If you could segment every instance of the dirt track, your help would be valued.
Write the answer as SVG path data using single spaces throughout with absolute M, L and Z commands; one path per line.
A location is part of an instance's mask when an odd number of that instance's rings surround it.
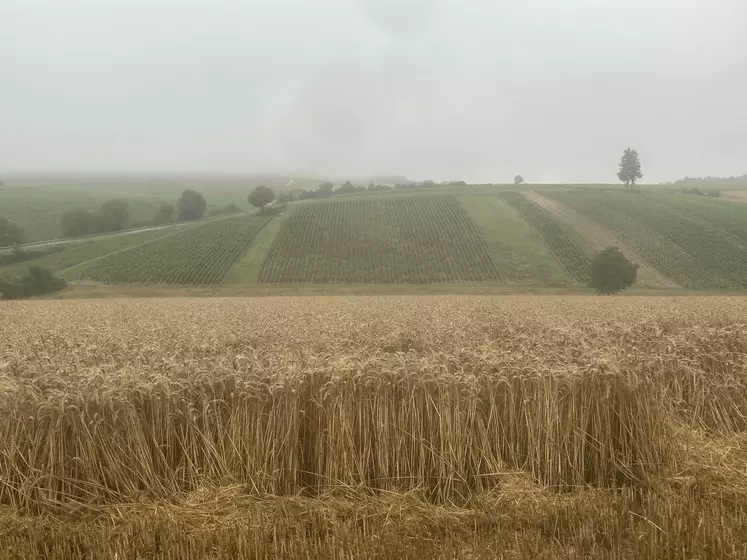
M 529 192 L 526 196 L 570 225 L 592 244 L 595 250 L 600 250 L 610 246 L 617 246 L 627 256 L 639 264 L 638 276 L 640 284 L 652 287 L 671 288 L 681 287 L 673 281 L 663 275 L 639 255 L 629 246 L 625 244 L 613 233 L 587 217 L 559 202 L 542 196 L 536 192 Z

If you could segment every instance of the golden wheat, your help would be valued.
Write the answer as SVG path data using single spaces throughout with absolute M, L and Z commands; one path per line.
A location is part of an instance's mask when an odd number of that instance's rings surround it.
M 747 300 L 739 298 L 433 297 L 331 298 L 68 301 L 0 304 L 0 546 L 4 558 L 235 558 L 747 558 Z

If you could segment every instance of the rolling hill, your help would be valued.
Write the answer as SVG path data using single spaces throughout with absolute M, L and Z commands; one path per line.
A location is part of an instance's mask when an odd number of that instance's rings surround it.
M 292 202 L 277 216 L 247 214 L 169 231 L 144 232 L 118 238 L 90 240 L 22 264 L 0 267 L 0 275 L 14 275 L 31 263 L 49 267 L 73 283 L 148 286 L 328 286 L 332 290 L 354 285 L 403 285 L 504 286 L 517 289 L 584 287 L 591 258 L 601 249 L 615 244 L 640 265 L 637 286 L 651 288 L 743 291 L 747 286 L 747 207 L 737 202 L 686 195 L 663 189 L 645 189 L 630 195 L 617 189 L 557 187 L 506 188 L 484 187 L 442 187 L 334 196 L 327 199 Z

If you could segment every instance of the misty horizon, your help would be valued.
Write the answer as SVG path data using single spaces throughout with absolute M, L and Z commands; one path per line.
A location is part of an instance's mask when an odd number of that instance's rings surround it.
M 113 176 L 264 175 L 352 179 L 393 175 L 415 180 L 462 180 L 472 183 L 508 183 L 519 173 L 530 183 L 615 183 L 621 152 L 630 145 L 640 153 L 645 184 L 708 176 L 730 177 L 747 174 L 747 102 L 747 41 L 741 30 L 747 19 L 747 5 L 739 0 L 632 0 L 624 4 L 598 0 L 488 2 L 484 0 L 324 0 L 311 5 L 297 0 L 282 0 L 258 7 L 234 0 L 214 1 L 137 0 L 114 5 L 88 0 L 66 2 L 10 0 L 0 6 L 4 32 L 0 37 L 0 174 Z

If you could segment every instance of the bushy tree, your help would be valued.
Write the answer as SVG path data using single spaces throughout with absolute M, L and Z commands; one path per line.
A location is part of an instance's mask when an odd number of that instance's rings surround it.
M 608 247 L 598 253 L 591 263 L 589 277 L 589 286 L 596 289 L 598 293 L 610 294 L 618 292 L 632 285 L 636 280 L 639 265 L 629 259 L 616 247 Z
M 125 228 L 130 220 L 130 207 L 128 203 L 120 199 L 114 199 L 103 204 L 96 216 L 97 226 L 97 231 L 103 233 L 119 231 Z
M 63 213 L 60 220 L 64 237 L 79 237 L 95 233 L 97 222 L 96 216 L 88 210 L 83 208 L 73 208 Z
M 522 176 L 521 175 L 517 175 L 514 179 L 514 184 L 517 185 L 524 183 L 524 180 Z
M 28 268 L 28 273 L 14 280 L 0 280 L 0 295 L 4 299 L 19 299 L 58 291 L 66 288 L 66 280 L 56 277 L 50 270 L 37 266 L 32 266 Z
M 618 177 L 621 182 L 625 183 L 626 187 L 626 192 L 629 188 L 632 191 L 637 181 L 643 177 L 641 170 L 641 164 L 637 151 L 628 147 L 623 154 L 619 166 Z
M 319 186 L 314 196 L 318 198 L 323 198 L 333 196 L 334 184 L 330 182 L 326 182 L 319 185 Z
M 20 244 L 24 242 L 24 236 L 20 228 L 13 222 L 5 216 L 0 216 L 0 247 L 11 247 Z
M 260 208 L 260 212 L 264 213 L 264 207 L 275 199 L 275 195 L 271 188 L 264 186 L 257 186 L 248 197 L 248 201 L 252 206 Z
M 178 209 L 178 219 L 181 221 L 188 221 L 200 219 L 204 216 L 207 206 L 205 199 L 202 194 L 190 189 L 186 189 L 181 195 L 177 205 Z
M 166 224 L 173 222 L 176 214 L 176 210 L 172 204 L 163 204 L 158 210 L 155 215 L 153 219 L 153 224 L 157 225 Z

